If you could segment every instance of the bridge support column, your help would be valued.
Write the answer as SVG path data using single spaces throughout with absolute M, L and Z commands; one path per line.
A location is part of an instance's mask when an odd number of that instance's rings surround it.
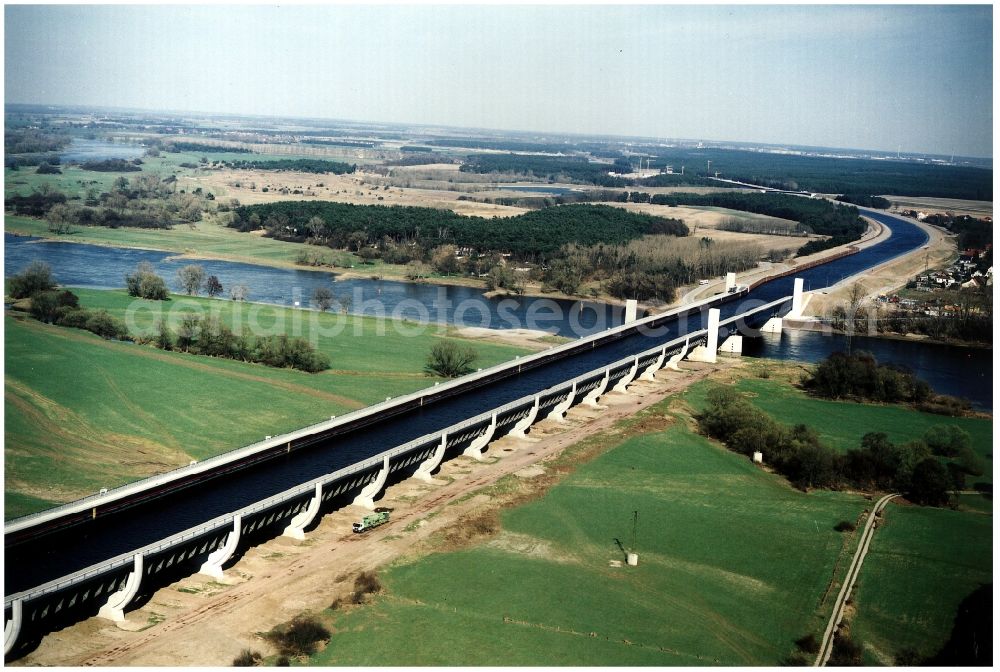
M 383 466 L 376 477 L 375 480 L 365 487 L 357 497 L 353 500 L 353 504 L 371 510 L 375 510 L 374 498 L 378 496 L 387 479 L 389 471 L 389 458 L 387 455 L 383 461 Z
M 241 536 L 241 527 L 242 519 L 241 515 L 235 515 L 233 522 L 233 530 L 228 534 L 224 544 L 210 554 L 206 562 L 202 564 L 199 573 L 207 575 L 219 580 L 224 578 L 222 566 L 226 562 L 232 557 L 236 550 Z
M 561 423 L 565 423 L 565 414 L 571 406 L 576 394 L 577 384 L 575 381 L 566 399 L 555 406 L 552 411 L 548 414 L 547 419 Z
M 633 299 L 627 299 L 626 304 L 624 322 L 627 324 L 636 321 L 637 317 L 637 300 Z
M 699 346 L 692 351 L 690 358 L 693 361 L 697 361 L 709 363 L 715 363 L 717 359 L 719 329 L 720 313 L 719 309 L 713 308 L 709 310 L 707 332 L 707 344 L 704 346 Z
M 632 382 L 637 374 L 639 357 L 637 355 L 632 366 L 625 375 L 612 389 L 612 391 L 620 393 L 626 393 L 628 385 Z
M 135 554 L 133 562 L 133 569 L 128 576 L 123 587 L 109 596 L 106 603 L 100 607 L 98 616 L 117 622 L 125 622 L 124 610 L 133 599 L 137 593 L 141 583 L 143 572 L 143 554 Z
M 420 465 L 414 474 L 415 477 L 427 483 L 442 483 L 442 481 L 438 481 L 431 476 L 432 471 L 439 466 L 443 458 L 447 445 L 447 433 L 443 433 L 439 444 L 432 455 L 423 462 Z
M 719 353 L 737 356 L 741 356 L 743 339 L 742 335 L 734 334 L 725 339 L 725 341 L 719 346 Z
M 804 280 L 801 278 L 794 278 L 793 292 L 791 309 L 787 316 L 791 318 L 798 318 L 802 316 L 803 304 L 803 294 Z
M 672 356 L 668 361 L 665 368 L 675 371 L 680 371 L 679 362 L 688 354 L 689 346 L 689 339 L 686 339 L 683 347 L 680 352 Z
M 603 395 L 609 382 L 610 368 L 607 368 L 602 383 L 599 383 L 597 387 L 585 396 L 581 403 L 595 409 L 603 410 L 605 407 L 599 405 L 597 402 L 601 395 Z
M 8 655 L 13 649 L 19 636 L 23 617 L 23 608 L 21 599 L 15 599 L 11 605 L 11 618 L 4 623 L 4 656 Z
M 666 357 L 666 345 L 662 349 L 660 354 L 656 360 L 644 371 L 640 377 L 641 380 L 648 381 L 655 381 L 655 372 L 662 368 Z
M 726 274 L 725 281 L 725 292 L 728 293 L 736 288 L 736 274 L 731 272 Z
M 782 317 L 772 317 L 761 328 L 761 333 L 776 333 L 780 334 L 782 331 Z
M 536 395 L 534 400 L 534 404 L 526 417 L 517 422 L 507 435 L 522 440 L 529 440 L 525 433 L 529 429 L 536 419 L 539 410 L 540 400 L 540 396 Z M 533 441 L 534 439 L 529 439 Z
M 304 530 L 314 519 L 319 510 L 322 499 L 322 483 L 316 483 L 314 496 L 309 501 L 304 509 L 293 517 L 288 526 L 282 531 L 282 536 L 293 538 L 301 541 L 305 539 Z
M 478 461 L 482 461 L 484 451 L 492 439 L 495 433 L 497 425 L 497 415 L 494 413 L 491 418 L 491 423 L 486 429 L 483 435 L 473 440 L 467 448 L 463 451 L 463 455 L 470 457 Z

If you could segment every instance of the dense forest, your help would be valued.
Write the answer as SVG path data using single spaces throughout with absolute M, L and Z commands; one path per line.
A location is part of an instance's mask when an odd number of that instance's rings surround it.
M 170 140 L 160 142 L 159 147 L 165 151 L 174 153 L 181 152 L 188 152 L 199 153 L 210 152 L 233 153 L 245 154 L 252 153 L 251 150 L 234 146 L 190 142 Z
M 813 199 L 790 195 L 770 193 L 722 192 L 702 195 L 681 193 L 656 195 L 651 198 L 651 203 L 676 206 L 684 205 L 721 207 L 761 214 L 797 221 L 806 231 L 832 237 L 827 240 L 813 240 L 800 248 L 798 255 L 809 254 L 857 240 L 866 231 L 866 225 L 859 217 L 857 208 L 847 205 L 837 205 L 823 199 Z
M 599 205 L 572 205 L 544 209 L 509 218 L 466 217 L 446 210 L 407 206 L 354 205 L 328 202 L 288 201 L 235 208 L 231 226 L 246 231 L 264 229 L 273 237 L 290 240 L 318 239 L 333 247 L 359 247 L 387 239 L 399 243 L 413 243 L 425 248 L 448 244 L 471 248 L 482 252 L 493 251 L 509 252 L 519 258 L 545 259 L 567 243 L 590 245 L 601 243 L 623 243 L 651 233 L 685 235 L 689 232 L 682 221 L 628 212 L 622 209 Z
M 839 202 L 847 203 L 864 207 L 880 209 L 887 209 L 892 205 L 890 201 L 882 197 L 868 194 L 842 194 L 837 196 L 835 200 Z
M 552 181 L 566 181 L 610 187 L 619 187 L 628 186 L 632 181 L 608 175 L 612 167 L 606 164 L 593 164 L 583 157 L 563 157 L 505 154 L 475 154 L 468 156 L 460 171 L 485 174 L 497 172 L 523 176 L 531 176 Z
M 370 141 L 344 140 L 334 140 L 311 139 L 302 141 L 302 144 L 314 145 L 331 146 L 358 148 L 375 148 L 377 143 Z
M 707 162 L 711 161 L 711 172 L 720 171 L 721 177 L 776 188 L 832 194 L 854 193 L 911 196 L 928 196 L 992 201 L 992 170 L 967 166 L 956 166 L 904 161 L 836 158 L 709 148 L 656 148 L 652 168 L 685 165 L 687 171 L 707 175 L 709 170 Z
M 129 160 L 121 159 L 106 159 L 97 161 L 90 161 L 80 164 L 80 169 L 97 172 L 134 172 L 141 171 L 142 160 L 138 159 Z
M 67 134 L 28 128 L 20 128 L 5 131 L 4 138 L 4 151 L 5 155 L 36 153 L 55 152 L 62 149 L 70 143 L 71 139 Z
M 338 174 L 353 173 L 357 169 L 356 165 L 333 161 L 314 159 L 282 159 L 280 160 L 237 160 L 224 162 L 225 166 L 235 169 L 256 170 L 293 171 L 312 173 L 329 173 Z

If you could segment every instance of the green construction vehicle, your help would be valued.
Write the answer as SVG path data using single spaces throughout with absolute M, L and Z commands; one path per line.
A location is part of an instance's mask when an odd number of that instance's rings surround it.
M 360 522 L 354 522 L 352 526 L 354 533 L 361 533 L 367 530 L 381 525 L 389 521 L 389 510 L 376 510 L 374 513 L 364 516 Z

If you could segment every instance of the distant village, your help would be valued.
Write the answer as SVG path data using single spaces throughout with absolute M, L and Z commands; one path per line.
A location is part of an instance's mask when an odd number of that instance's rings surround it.
M 905 290 L 895 294 L 877 296 L 877 303 L 892 306 L 898 309 L 931 317 L 948 317 L 980 311 L 982 306 L 970 305 L 969 301 L 962 300 L 962 293 L 980 294 L 993 285 L 992 252 L 992 243 L 987 242 L 980 248 L 970 248 L 963 250 L 956 261 L 945 268 L 927 270 L 910 279 Z M 903 210 L 900 214 L 950 229 L 950 217 L 946 215 L 929 215 L 923 212 Z M 985 217 L 980 221 L 991 222 L 991 217 Z M 925 292 L 931 296 L 922 297 Z M 948 291 L 944 296 L 942 290 Z

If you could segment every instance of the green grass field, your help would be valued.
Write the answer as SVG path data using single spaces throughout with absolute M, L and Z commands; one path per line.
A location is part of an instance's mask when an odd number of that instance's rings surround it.
M 397 334 L 389 323 L 381 336 L 375 319 L 298 311 L 303 318 L 303 336 L 343 318 L 346 327 L 339 336 L 316 336 L 317 347 L 331 356 L 332 370 L 314 374 L 234 361 L 162 351 L 150 346 L 105 341 L 82 330 L 45 325 L 26 317 L 5 317 L 5 518 L 11 518 L 94 492 L 229 450 L 277 434 L 432 385 L 436 379 L 422 372 L 427 351 L 439 337 L 432 332 L 410 337 Z M 80 289 L 81 304 L 123 316 L 132 300 L 122 292 Z M 291 309 L 243 303 L 242 325 L 255 309 L 262 325 L 275 325 L 284 320 L 285 333 L 295 335 Z M 527 352 L 521 348 L 470 341 L 479 355 L 477 366 L 489 366 Z M 217 307 L 222 317 L 233 317 L 234 302 L 192 299 L 190 306 Z M 148 311 L 138 311 L 134 325 L 150 324 L 153 318 Z M 158 302 L 140 302 L 147 308 Z M 318 318 L 310 327 L 309 316 Z
M 875 535 L 854 595 L 858 611 L 852 625 L 852 636 L 865 645 L 865 664 L 891 664 L 900 652 L 909 649 L 924 657 L 935 654 L 950 636 L 959 602 L 982 584 L 992 583 L 992 516 L 938 509 L 891 505 L 885 515 L 885 522 Z
M 925 657 L 935 653 L 949 636 L 959 602 L 981 584 L 991 582 L 992 499 L 979 494 L 956 495 L 959 510 L 891 505 L 886 515 L 887 522 L 876 534 L 855 595 L 858 612 L 854 637 L 864 645 L 866 664 L 890 664 L 899 652 L 910 649 Z M 815 399 L 779 380 L 747 377 L 738 381 L 737 388 L 752 395 L 754 404 L 785 424 L 805 423 L 815 428 L 826 443 L 842 451 L 859 446 L 861 437 L 869 431 L 884 431 L 894 443 L 920 439 L 930 426 L 954 423 L 969 432 L 974 450 L 986 460 L 989 469 L 981 476 L 968 478 L 970 482 L 992 483 L 992 420 L 973 418 L 950 418 L 915 411 L 901 406 L 882 406 Z M 707 384 L 693 386 L 688 396 L 694 408 L 703 408 Z
M 335 635 L 310 665 L 778 665 L 795 651 L 794 640 L 808 633 L 819 635 L 825 626 L 836 585 L 821 606 L 832 576 L 843 572 L 857 540 L 832 531 L 837 521 L 855 519 L 871 502 L 849 492 L 798 492 L 777 477 L 691 432 L 683 422 L 675 422 L 665 430 L 631 437 L 575 471 L 537 500 L 505 512 L 500 534 L 463 550 L 399 561 L 381 573 L 387 590 L 368 606 L 322 612 Z M 981 582 L 991 581 L 991 516 L 976 513 L 893 505 L 863 568 L 854 603 L 860 609 L 852 629 L 870 664 L 891 663 L 896 652 L 909 646 L 932 654 L 949 635 L 957 604 Z M 852 405 L 900 441 L 925 430 L 905 409 Z M 611 568 L 608 561 L 624 559 L 615 539 L 631 547 L 632 512 L 638 510 L 638 568 Z M 774 394 L 793 396 L 790 386 L 746 377 L 737 384 L 776 405 Z M 861 437 L 855 423 L 830 423 L 823 431 L 845 448 Z M 708 384 L 696 384 L 674 401 L 672 412 L 702 407 Z M 841 413 L 843 404 L 804 399 L 798 413 Z M 645 412 L 663 414 L 670 400 Z
M 794 639 L 821 629 L 831 604 L 820 605 L 845 539 L 832 528 L 840 519 L 854 520 L 867 503 L 861 497 L 841 492 L 802 493 L 674 422 L 667 430 L 631 438 L 576 471 L 538 500 L 506 512 L 499 537 L 460 552 L 440 553 L 389 568 L 383 575 L 389 590 L 371 606 L 344 612 L 326 612 L 337 632 L 325 650 L 310 661 L 316 665 L 775 665 L 794 651 Z M 608 561 L 624 559 L 615 539 L 630 547 L 633 510 L 638 510 L 638 568 L 611 568 Z

